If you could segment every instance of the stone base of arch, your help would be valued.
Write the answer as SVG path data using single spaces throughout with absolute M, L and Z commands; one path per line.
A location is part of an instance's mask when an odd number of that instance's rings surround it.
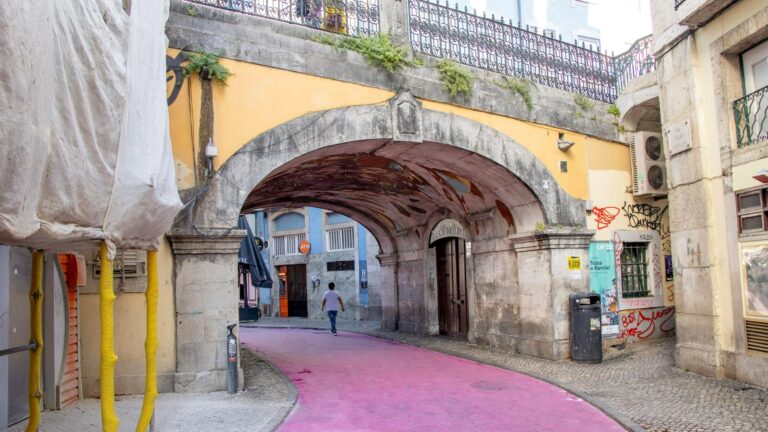
M 227 389 L 227 325 L 238 324 L 238 312 L 239 294 L 236 268 L 241 241 L 245 236 L 245 231 L 236 229 L 186 229 L 173 231 L 170 235 L 174 257 L 174 297 L 175 301 L 176 371 L 174 378 L 174 392 L 187 393 L 221 391 Z M 243 389 L 243 376 L 238 357 L 238 389 Z M 238 325 L 234 334 L 240 334 Z
M 554 360 L 569 358 L 570 337 L 568 298 L 571 293 L 588 291 L 588 247 L 592 232 L 585 230 L 536 232 L 474 242 L 467 266 L 470 309 L 468 342 L 508 348 L 518 353 Z M 174 280 L 176 307 L 176 370 L 174 388 L 175 392 L 203 392 L 224 390 L 227 386 L 226 326 L 238 322 L 237 255 L 244 231 L 219 230 L 177 230 L 170 235 L 174 254 Z M 436 334 L 436 304 L 431 284 L 429 260 L 435 256 L 428 249 L 380 255 L 383 314 L 382 329 L 425 334 Z M 499 295 L 491 307 L 482 305 L 480 298 L 489 294 Z M 569 261 L 576 257 L 581 263 L 581 269 L 569 269 Z

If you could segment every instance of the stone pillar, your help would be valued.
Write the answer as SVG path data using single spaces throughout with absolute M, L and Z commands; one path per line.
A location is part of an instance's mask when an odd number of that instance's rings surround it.
M 388 330 L 392 331 L 397 330 L 398 310 L 397 275 L 397 254 L 382 254 L 377 256 L 380 263 L 380 276 L 381 298 L 382 309 L 381 328 L 384 330 Z
M 595 231 L 587 230 L 547 230 L 540 232 L 518 234 L 511 237 L 517 255 L 520 298 L 520 334 L 517 345 L 518 353 L 554 360 L 561 360 L 569 357 L 570 345 L 569 307 L 568 298 L 571 293 L 589 291 L 588 276 L 588 252 L 589 242 Z M 580 260 L 580 270 L 569 270 L 569 260 L 572 256 Z
M 174 278 L 176 313 L 176 371 L 174 385 L 174 392 L 207 392 L 225 390 L 227 386 L 227 326 L 238 322 L 238 308 L 239 296 L 237 276 L 238 250 L 246 231 L 225 229 L 207 230 L 184 230 L 174 230 L 169 237 L 172 243 L 174 258 Z
M 396 45 L 404 46 L 409 50 L 411 49 L 409 41 L 409 23 L 408 0 L 380 1 L 380 26 L 382 34 L 391 33 L 393 40 Z

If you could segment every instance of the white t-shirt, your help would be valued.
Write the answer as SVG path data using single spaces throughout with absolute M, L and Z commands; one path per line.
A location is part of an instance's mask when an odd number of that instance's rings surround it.
M 325 292 L 323 298 L 326 303 L 326 309 L 329 311 L 338 311 L 340 308 L 340 301 L 339 303 L 340 295 L 335 291 L 330 290 Z

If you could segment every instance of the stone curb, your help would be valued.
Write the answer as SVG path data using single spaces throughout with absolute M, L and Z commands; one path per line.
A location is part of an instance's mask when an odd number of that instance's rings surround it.
M 595 401 L 588 395 L 580 391 L 569 388 L 569 386 L 558 381 L 535 374 L 505 367 L 460 354 L 444 350 L 437 350 L 384 335 L 379 335 L 369 334 L 362 331 L 350 330 L 342 330 L 364 335 L 397 342 L 456 357 L 519 373 L 545 382 L 560 388 L 585 401 L 599 410 L 621 425 L 626 430 L 632 432 L 642 432 L 646 430 L 633 421 L 628 417 L 601 402 Z M 307 326 L 286 326 L 264 325 L 245 326 L 249 328 L 292 329 L 317 330 L 324 330 L 323 328 Z
M 264 430 L 269 431 L 274 431 L 294 412 L 297 406 L 298 396 L 298 391 L 294 384 L 274 363 L 260 355 L 245 344 L 241 343 L 241 349 L 244 348 L 248 350 L 251 354 L 257 357 L 269 367 L 281 381 L 285 383 L 290 390 L 290 394 L 289 401 L 291 408 L 275 416 L 265 425 Z M 246 326 L 250 328 L 258 328 L 254 326 Z

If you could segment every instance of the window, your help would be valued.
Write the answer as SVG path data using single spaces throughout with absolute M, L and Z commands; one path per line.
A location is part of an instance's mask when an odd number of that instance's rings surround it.
M 622 298 L 632 298 L 647 297 L 650 295 L 649 288 L 648 265 L 647 257 L 648 243 L 624 243 L 624 247 L 621 253 L 621 260 Z
M 298 233 L 296 234 L 273 236 L 273 244 L 275 256 L 296 255 L 300 255 L 299 244 L 306 239 L 306 233 Z
M 736 114 L 736 121 L 739 134 L 740 146 L 744 144 L 756 144 L 768 140 L 768 41 L 763 43 L 743 53 L 741 57 L 744 92 L 744 97 L 734 102 L 734 110 Z
M 598 38 L 586 36 L 579 35 L 576 37 L 577 45 L 579 46 L 583 46 L 583 47 L 598 51 L 600 50 L 600 39 Z
M 743 193 L 737 195 L 737 203 L 739 222 L 739 230 L 741 234 L 757 233 L 766 231 L 766 189 L 752 191 Z
M 543 34 L 545 37 L 554 38 L 556 37 L 555 32 L 555 30 L 549 29 L 544 29 L 543 32 Z
M 744 79 L 744 85 L 745 95 L 751 93 L 768 86 L 768 42 L 765 42 L 747 51 L 742 54 L 742 60 Z
M 354 226 L 350 226 L 348 227 L 330 229 L 326 230 L 326 238 L 328 247 L 327 251 L 336 251 L 354 249 L 355 239 L 354 230 Z

